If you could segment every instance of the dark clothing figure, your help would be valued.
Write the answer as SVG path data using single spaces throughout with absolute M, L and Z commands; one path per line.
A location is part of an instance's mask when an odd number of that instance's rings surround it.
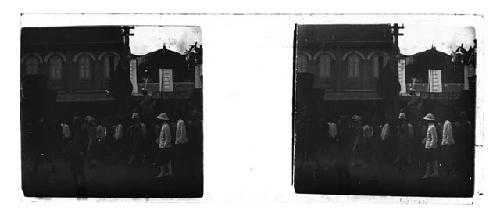
M 315 126 L 313 120 L 304 120 L 303 125 L 302 134 L 303 132 L 303 145 L 302 143 L 303 148 L 302 153 L 303 151 L 303 161 L 306 162 L 311 159 L 312 159 L 313 152 L 315 145 Z
M 97 136 L 96 138 L 97 133 L 95 123 L 96 122 L 92 120 L 88 120 L 86 125 L 87 137 L 86 147 L 84 155 L 89 161 L 90 168 L 93 168 L 97 166 L 97 158 L 98 154 L 97 147 Z
M 153 165 L 157 165 L 158 164 L 162 161 L 158 151 L 158 147 L 160 134 L 162 125 L 157 123 L 152 126 L 153 130 L 152 132 L 154 139 L 153 141 L 154 147 L 152 155 L 152 159 Z
M 338 125 L 338 140 L 339 144 L 338 146 L 340 151 L 345 152 L 349 151 L 349 150 L 351 143 L 352 133 L 350 130 L 350 126 L 348 122 L 347 121 L 343 121 L 341 120 Z
M 318 146 L 315 150 L 315 152 L 320 153 L 326 152 L 328 150 L 329 144 L 329 135 L 328 130 L 329 132 L 329 126 L 327 122 L 326 121 L 324 122 L 318 122 L 318 128 L 317 126 L 318 132 L 317 130 L 316 141 L 318 142 Z
M 138 121 L 137 121 L 130 127 L 129 131 L 130 135 L 131 150 L 131 154 L 130 158 L 128 162 L 129 164 L 133 163 L 135 159 L 139 157 L 143 157 L 144 153 L 144 140 L 146 136 L 146 125 Z
M 57 145 L 57 131 L 56 126 L 44 119 L 42 119 L 38 124 L 38 125 L 34 132 L 35 136 L 34 146 L 35 146 L 33 173 L 37 172 L 39 167 L 42 162 L 46 162 L 50 163 L 51 167 L 51 172 L 55 174 L 55 157 L 58 146 Z
M 115 159 L 119 160 L 123 160 L 127 150 L 127 141 L 125 136 L 127 135 L 124 126 L 121 122 L 117 122 L 113 127 L 113 131 L 112 146 Z M 127 157 L 125 157 L 125 158 L 129 158 Z
M 72 144 L 69 150 L 70 158 L 70 168 L 73 175 L 74 182 L 77 186 L 77 189 L 80 189 L 85 182 L 84 161 L 85 157 L 85 153 L 88 147 L 88 137 L 89 133 L 87 125 L 83 124 L 81 120 L 76 120 L 73 126 L 73 135 Z
M 189 140 L 187 153 L 188 152 L 190 162 L 193 166 L 193 169 L 201 169 L 202 163 L 202 156 L 203 132 L 203 125 L 201 120 L 197 119 L 193 119 L 187 126 L 187 136 Z M 199 175 L 198 173 L 194 172 L 193 171 L 193 175 Z
M 334 157 L 335 155 L 336 162 L 335 166 L 339 181 L 342 188 L 344 190 L 348 193 L 350 188 L 351 182 L 351 175 L 349 170 L 349 166 L 352 149 L 352 132 L 349 123 L 346 119 L 341 119 L 337 124 L 338 129 L 337 140 L 338 143 L 336 147 Z
M 396 159 L 394 162 L 399 169 L 403 169 L 409 165 L 409 160 L 410 146 L 411 142 L 413 139 L 413 126 L 405 121 L 401 121 L 396 128 L 397 145 L 397 154 Z
M 362 125 L 360 121 L 356 121 L 352 123 L 351 128 L 352 133 L 351 146 L 352 144 L 351 150 L 352 164 L 356 166 L 360 164 L 361 164 L 361 159 L 360 161 L 361 155 L 361 150 L 365 148 L 362 147 L 364 147 L 363 142 L 364 142 L 363 135 L 363 129 Z
M 456 152 L 458 156 L 457 159 L 462 161 L 457 161 L 457 170 L 465 171 L 469 175 L 467 176 L 472 176 L 473 172 L 474 151 L 473 130 L 471 123 L 464 119 L 459 120 L 461 121 L 456 122 L 455 127 L 453 131 L 455 140 Z
M 380 155 L 380 160 L 385 163 L 391 163 L 394 159 L 396 152 L 395 143 L 396 145 L 396 139 L 394 131 L 394 125 L 392 125 L 386 122 L 381 128 L 380 139 L 381 139 L 380 150 L 381 154 Z

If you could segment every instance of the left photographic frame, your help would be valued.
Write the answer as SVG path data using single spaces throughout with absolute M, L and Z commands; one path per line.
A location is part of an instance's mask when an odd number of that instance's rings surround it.
M 203 196 L 203 128 L 202 53 L 201 28 L 197 26 L 72 26 L 68 27 L 21 27 L 20 85 L 21 133 L 21 158 L 22 188 L 26 197 L 107 197 L 157 198 L 195 198 Z

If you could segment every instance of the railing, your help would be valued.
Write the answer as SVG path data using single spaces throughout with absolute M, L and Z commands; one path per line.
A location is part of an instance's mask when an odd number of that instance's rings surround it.
M 193 91 L 195 89 L 194 82 L 174 82 L 173 92 L 160 92 L 159 89 L 159 83 L 158 83 L 138 84 L 139 93 L 134 95 L 141 95 L 140 91 L 143 87 L 144 88 L 150 92 L 154 98 L 173 99 L 185 99 L 190 98 Z
M 174 82 L 174 92 L 178 92 L 187 91 L 194 89 L 194 82 Z M 143 83 L 139 83 L 138 86 L 139 91 L 144 88 L 150 92 L 159 92 L 159 83 L 149 83 L 145 84 Z
M 442 92 L 460 92 L 464 90 L 463 84 L 461 83 L 443 83 L 442 86 Z M 408 93 L 410 90 L 414 90 L 416 92 L 429 92 L 429 84 L 427 83 L 417 83 L 413 85 L 413 88 L 411 83 L 406 83 L 406 89 Z

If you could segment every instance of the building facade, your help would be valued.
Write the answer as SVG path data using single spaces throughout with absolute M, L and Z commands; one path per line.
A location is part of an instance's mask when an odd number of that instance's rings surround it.
M 21 32 L 21 78 L 31 75 L 42 75 L 46 77 L 48 88 L 55 90 L 58 92 L 57 102 L 65 102 L 107 100 L 111 99 L 104 90 L 109 89 L 111 75 L 116 70 L 125 47 L 128 47 L 128 36 L 124 35 L 124 27 L 112 26 L 114 27 L 54 27 L 32 28 L 23 28 Z
M 449 92 L 459 92 L 463 90 L 464 78 L 464 64 L 453 61 L 453 56 L 437 50 L 433 45 L 431 48 L 425 51 L 417 53 L 413 55 L 405 57 L 405 74 L 406 88 L 407 92 L 419 92 L 421 93 L 430 92 L 429 85 L 429 70 L 440 71 L 440 83 L 442 83 L 442 92 L 448 93 Z
M 377 90 L 380 79 L 385 71 L 389 71 L 391 61 L 395 56 L 395 47 L 391 24 L 372 24 L 370 25 L 298 25 L 296 29 L 295 54 L 295 74 L 297 79 L 309 77 L 310 82 L 315 93 L 319 95 L 320 107 L 325 109 L 327 113 L 352 113 L 352 107 L 360 107 L 358 103 L 363 101 L 371 105 L 375 102 L 381 101 L 383 97 L 379 95 Z M 346 110 L 342 111 L 337 102 L 342 100 L 342 105 Z M 297 84 L 302 82 L 297 80 Z
M 39 119 L 36 117 L 48 117 L 52 119 L 63 119 L 67 120 L 76 115 L 92 115 L 96 117 L 111 117 L 115 118 L 126 116 L 130 112 L 129 71 L 129 61 L 130 53 L 129 40 L 130 30 L 134 27 L 122 26 L 97 26 L 93 27 L 26 27 L 21 29 L 21 59 L 20 63 L 21 89 L 21 100 L 22 116 L 31 119 Z M 50 99 L 41 93 L 50 93 Z M 42 101 L 37 99 L 47 99 Z
M 473 119 L 475 112 L 475 88 L 476 86 L 474 78 L 475 66 L 475 48 L 471 47 L 468 51 L 461 47 L 449 54 L 439 51 L 433 46 L 429 49 L 403 58 L 405 63 L 405 71 L 406 91 L 401 93 L 400 100 L 402 101 L 403 109 L 408 111 L 415 119 L 425 115 L 425 113 L 432 112 L 440 119 L 457 119 L 459 112 L 466 112 Z M 438 85 L 438 90 L 432 87 Z M 434 76 L 430 77 L 432 71 Z
M 186 113 L 193 110 L 202 111 L 202 92 L 201 79 L 202 57 L 201 47 L 194 46 L 184 54 L 172 51 L 165 47 L 141 56 L 133 55 L 132 58 L 137 64 L 136 80 L 139 92 L 147 90 L 149 95 L 151 95 L 155 100 L 158 107 L 163 108 L 163 112 L 172 113 Z M 172 73 L 168 77 L 168 81 L 160 81 L 164 72 Z M 136 93 L 133 98 L 138 102 L 142 97 L 142 93 Z M 169 82 L 171 89 L 164 89 L 165 82 Z
M 133 56 L 137 61 L 137 80 L 139 89 L 146 89 L 155 96 L 162 98 L 189 98 L 190 93 L 195 89 L 196 73 L 196 69 L 201 67 L 201 61 L 193 62 L 188 61 L 189 53 L 183 54 L 169 50 L 164 45 L 164 47 L 155 51 L 142 56 Z M 173 87 L 172 91 L 160 91 L 160 78 L 159 74 L 161 69 L 171 70 L 172 76 Z

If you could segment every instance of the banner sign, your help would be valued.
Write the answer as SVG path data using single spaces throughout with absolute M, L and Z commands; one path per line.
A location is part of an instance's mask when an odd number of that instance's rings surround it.
M 406 61 L 405 59 L 402 59 L 398 60 L 398 80 L 400 84 L 401 90 L 400 89 L 400 94 L 406 93 L 406 88 L 405 73 Z
M 468 76 L 471 77 L 472 77 L 476 74 L 475 69 L 473 66 L 474 65 L 466 65 L 466 66 L 468 69 Z
M 442 92 L 441 74 L 441 70 L 435 70 L 429 69 L 428 71 L 429 87 L 429 91 L 433 93 L 438 93 Z
M 138 90 L 137 75 L 137 60 L 133 59 L 131 60 L 130 61 L 130 80 L 133 88 L 132 93 L 133 94 L 138 94 Z
M 172 69 L 159 69 L 159 83 L 160 83 L 159 87 L 159 91 L 162 92 L 173 92 L 173 73 Z
M 469 71 L 470 69 L 468 65 L 465 65 L 464 68 L 464 90 L 468 90 L 470 89 L 469 84 L 469 77 L 470 73 Z
M 195 68 L 195 88 L 202 88 L 202 69 L 200 65 L 196 65 Z

